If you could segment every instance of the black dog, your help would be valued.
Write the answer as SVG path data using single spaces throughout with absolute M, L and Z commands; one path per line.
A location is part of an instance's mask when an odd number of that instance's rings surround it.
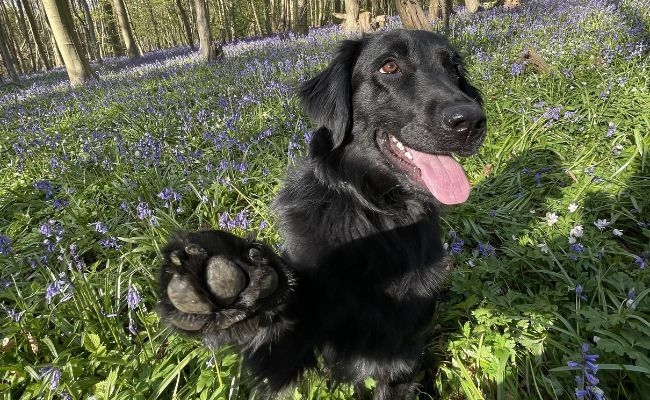
M 470 155 L 476 152 L 486 133 L 486 121 L 479 91 L 467 81 L 461 58 L 442 36 L 427 32 L 397 30 L 343 42 L 328 68 L 301 86 L 299 93 L 304 108 L 319 127 L 313 134 L 307 159 L 288 172 L 287 179 L 273 206 L 285 241 L 282 258 L 265 245 L 215 230 L 176 235 L 165 249 L 165 260 L 161 273 L 159 312 L 170 325 L 188 335 L 201 338 L 209 345 L 240 344 L 247 366 L 270 394 L 296 381 L 304 371 L 317 367 L 319 355 L 331 376 L 338 381 L 360 382 L 368 376 L 377 379 L 374 399 L 406 399 L 413 396 L 414 378 L 429 333 L 436 292 L 444 278 L 443 253 L 438 217 L 440 205 L 465 202 L 471 189 L 462 168 L 450 154 Z

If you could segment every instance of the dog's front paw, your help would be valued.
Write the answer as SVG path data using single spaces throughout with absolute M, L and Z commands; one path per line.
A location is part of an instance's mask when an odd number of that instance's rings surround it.
M 283 261 L 267 246 L 258 242 L 243 239 L 221 231 L 202 231 L 190 233 L 180 233 L 175 235 L 164 250 L 164 260 L 160 275 L 160 286 L 158 310 L 162 317 L 174 327 L 183 331 L 194 333 L 207 329 L 211 331 L 227 329 L 254 314 L 261 312 L 270 312 L 281 303 L 289 285 L 289 274 Z

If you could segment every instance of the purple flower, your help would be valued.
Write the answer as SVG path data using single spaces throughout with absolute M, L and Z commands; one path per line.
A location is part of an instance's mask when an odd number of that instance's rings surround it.
M 95 230 L 95 231 L 99 233 L 104 234 L 108 233 L 108 227 L 105 223 L 101 222 L 96 222 L 91 224 Z
M 136 287 L 131 284 L 130 284 L 127 290 L 127 304 L 130 309 L 133 310 L 138 307 L 138 306 L 141 301 L 142 300 L 139 292 Z
M 121 247 L 116 238 L 111 236 L 111 237 L 104 238 L 99 240 L 99 243 L 103 248 L 108 249 L 112 248 L 118 251 Z
M 462 250 L 464 245 L 464 241 L 461 239 L 456 239 L 450 246 L 450 250 L 451 254 L 459 254 Z
M 583 293 L 583 286 L 579 284 L 574 288 L 577 298 L 578 296 L 581 300 L 586 301 L 588 300 L 587 296 L 584 294 Z
M 68 301 L 72 296 L 72 286 L 63 273 L 61 274 L 58 279 L 49 284 L 46 289 L 45 298 L 50 305 L 54 297 L 60 294 L 61 295 L 60 302 Z
M 8 236 L 2 235 L 0 235 L 0 254 L 5 256 L 10 254 L 12 251 L 11 241 Z
M 50 199 L 53 194 L 54 190 L 52 183 L 46 180 L 41 180 L 34 183 L 34 187 L 45 194 L 46 199 Z
M 477 248 L 480 255 L 484 257 L 493 256 L 495 255 L 495 251 L 494 247 L 487 243 L 484 244 L 479 242 Z
M 643 258 L 639 256 L 635 255 L 634 258 L 635 258 L 634 263 L 639 266 L 639 268 L 643 270 L 644 269 L 646 268 L 646 260 Z
M 149 218 L 151 218 L 152 214 L 151 210 L 146 202 L 140 202 L 137 207 L 136 210 L 138 219 L 143 220 Z
M 608 130 L 606 134 L 606 137 L 611 137 L 615 132 L 617 128 L 616 124 L 612 123 L 614 122 L 609 122 L 608 126 Z
M 515 62 L 515 63 L 512 64 L 510 68 L 510 74 L 513 76 L 518 76 L 522 74 L 524 72 L 525 68 L 525 64 Z
M 44 367 L 39 370 L 40 374 L 40 379 L 45 382 L 48 382 L 51 390 L 54 390 L 58 388 L 60 379 L 62 374 L 60 370 L 54 367 Z

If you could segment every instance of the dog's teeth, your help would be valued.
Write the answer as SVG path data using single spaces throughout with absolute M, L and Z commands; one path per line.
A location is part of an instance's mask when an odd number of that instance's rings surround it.
M 398 141 L 394 136 L 391 136 L 391 140 L 395 143 L 399 142 Z
M 396 144 L 396 146 L 399 150 L 404 151 L 405 149 L 404 145 L 401 142 L 397 141 Z
M 405 157 L 410 160 L 414 159 L 413 158 L 412 154 L 408 151 L 404 152 Z

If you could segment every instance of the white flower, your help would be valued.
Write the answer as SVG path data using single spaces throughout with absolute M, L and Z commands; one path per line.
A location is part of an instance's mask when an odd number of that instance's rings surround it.
M 539 247 L 541 252 L 545 254 L 547 254 L 549 252 L 549 248 L 546 243 L 542 243 L 537 245 L 537 247 Z
M 618 229 L 613 229 L 613 235 L 619 237 L 623 236 L 623 231 Z
M 574 244 L 578 241 L 574 238 L 576 237 L 570 236 L 568 239 L 569 244 Z
M 599 336 L 594 336 L 592 340 L 593 340 L 593 342 L 597 344 L 601 339 Z
M 557 213 L 546 213 L 546 215 L 544 218 L 544 219 L 548 225 L 549 226 L 551 226 L 558 222 L 559 217 L 555 214 Z
M 584 235 L 583 228 L 581 225 L 577 225 L 572 228 L 570 232 L 570 236 L 577 238 L 581 237 Z
M 575 212 L 578 208 L 578 205 L 575 203 L 571 203 L 568 207 L 568 211 L 571 213 Z
M 612 223 L 610 222 L 609 222 L 605 219 L 597 219 L 597 221 L 593 223 L 598 229 L 602 231 L 603 230 Z

